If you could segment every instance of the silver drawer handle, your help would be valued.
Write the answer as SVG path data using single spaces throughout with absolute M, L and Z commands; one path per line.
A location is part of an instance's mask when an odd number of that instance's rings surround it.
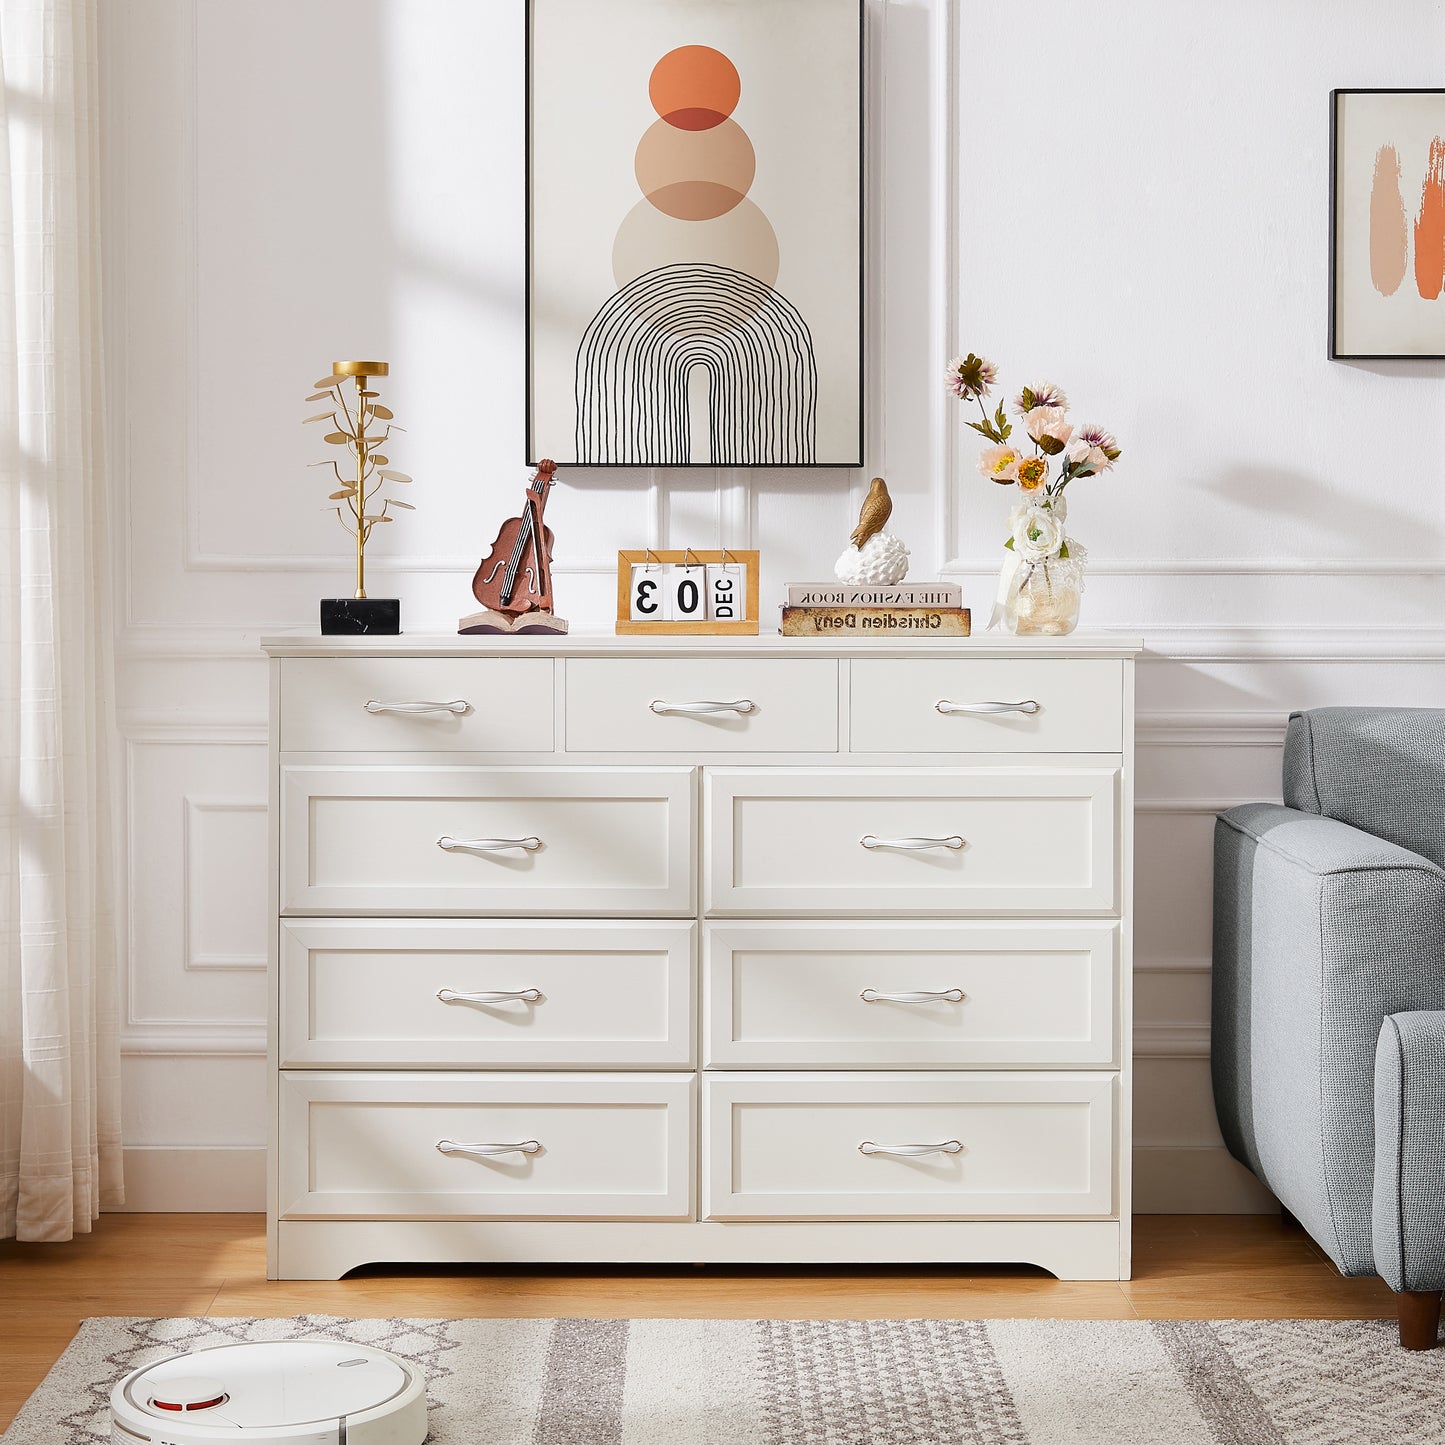
M 959 1140 L 954 1139 L 935 1144 L 908 1144 L 886 1145 L 864 1140 L 858 1147 L 860 1153 L 866 1155 L 884 1154 L 906 1157 L 920 1157 L 936 1153 L 955 1154 L 963 1151 L 963 1145 Z
M 860 845 L 867 849 L 885 848 L 912 851 L 920 851 L 939 848 L 957 850 L 965 847 L 965 839 L 957 834 L 946 837 L 927 837 L 879 838 L 872 834 L 860 838 Z
M 515 1143 L 469 1143 L 456 1141 L 449 1139 L 440 1139 L 435 1146 L 437 1150 L 445 1155 L 464 1154 L 492 1157 L 515 1153 L 532 1155 L 541 1151 L 542 1145 L 534 1139 Z
M 469 702 L 459 699 L 448 702 L 385 702 L 373 699 L 364 704 L 364 710 L 371 714 L 392 713 L 419 715 L 423 714 L 446 713 L 458 716 L 464 715 L 472 710 Z
M 994 714 L 1015 713 L 1034 714 L 1040 711 L 1040 705 L 1035 699 L 1018 702 L 987 701 L 969 702 L 959 702 L 942 699 L 935 703 L 935 711 L 945 715 L 961 713 L 984 714 Z
M 492 852 L 520 849 L 534 853 L 542 847 L 542 841 L 536 836 L 514 839 L 496 838 L 460 839 L 445 835 L 437 839 L 437 846 L 447 851 L 461 850 L 465 851 Z
M 700 715 L 727 713 L 748 714 L 756 711 L 756 704 L 747 698 L 734 701 L 715 701 L 671 702 L 655 700 L 650 703 L 650 709 L 653 713 L 661 715 L 672 713 Z
M 940 1001 L 961 1002 L 967 997 L 961 989 L 956 988 L 940 991 L 905 991 L 881 992 L 870 988 L 861 992 L 860 997 L 864 1002 L 892 1002 L 914 1004 Z
M 519 991 L 498 991 L 460 992 L 444 988 L 438 991 L 436 997 L 444 1003 L 467 1002 L 482 1004 L 497 1004 L 514 1001 L 537 1002 L 541 997 L 540 991 L 534 987 Z

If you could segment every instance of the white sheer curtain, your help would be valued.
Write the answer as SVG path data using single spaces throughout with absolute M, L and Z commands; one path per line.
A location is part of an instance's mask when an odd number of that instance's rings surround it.
M 0 1237 L 56 1242 L 90 1230 L 103 1203 L 120 1202 L 121 1161 L 114 885 L 116 856 L 109 546 L 105 493 L 97 204 L 96 0 L 0 0 L 0 888 Z

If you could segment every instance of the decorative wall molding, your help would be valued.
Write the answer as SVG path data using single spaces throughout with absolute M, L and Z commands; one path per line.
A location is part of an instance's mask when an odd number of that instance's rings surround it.
M 268 734 L 266 722 L 247 716 L 237 716 L 233 712 L 202 709 L 178 709 L 171 712 L 124 711 L 117 717 L 120 735 L 127 743 L 145 745 L 164 744 L 202 746 L 267 746 Z
M 265 1207 L 266 1152 L 264 1148 L 164 1147 L 130 1147 L 125 1149 L 123 1162 L 126 1203 L 105 1208 L 107 1213 L 167 1213 L 171 1212 L 262 1213 Z
M 1288 714 L 1281 711 L 1223 712 L 1197 710 L 1140 712 L 1136 716 L 1136 745 L 1151 747 L 1258 747 L 1279 748 L 1283 746 Z
M 1247 1213 L 1266 1214 L 1279 1213 L 1279 1203 L 1247 1169 L 1231 1157 L 1223 1145 L 1136 1145 L 1134 1149 L 1134 1196 L 1136 1213 Z
M 1211 816 L 1248 803 L 1261 801 L 1257 798 L 1168 798 L 1136 799 L 1135 806 L 1136 815 L 1196 816 Z
M 1445 558 L 1399 559 L 1388 557 L 1341 558 L 1185 558 L 1157 557 L 1138 559 L 1091 559 L 1087 562 L 1090 576 L 1146 577 L 1259 576 L 1274 578 L 1293 577 L 1360 577 L 1445 576 Z M 1000 567 L 999 559 L 955 558 L 944 564 L 944 571 L 964 576 L 995 575 Z
M 1109 626 L 1108 631 L 1142 636 L 1146 647 L 1139 660 L 1144 664 L 1174 661 L 1205 662 L 1414 663 L 1435 664 L 1445 658 L 1445 627 L 1391 626 L 1161 626 L 1123 623 Z M 292 621 L 230 628 L 206 624 L 131 624 L 116 632 L 117 660 L 245 660 L 260 663 L 259 638 L 263 633 L 298 630 Z M 748 491 L 745 482 L 732 485 L 732 497 L 725 500 L 728 527 L 743 535 L 734 545 L 745 546 L 752 542 L 753 519 L 740 497 Z M 572 566 L 573 574 L 615 575 L 615 559 Z M 1252 714 L 1203 714 L 1207 716 L 1248 717 Z M 475 560 L 468 560 L 463 570 L 474 570 Z M 246 570 L 258 568 L 254 558 Z M 334 568 L 336 558 L 325 559 Z
M 1220 662 L 1285 661 L 1334 663 L 1349 662 L 1365 663 L 1390 662 L 1436 663 L 1445 658 L 1445 627 L 1360 625 L 1296 626 L 1288 627 L 1244 625 L 1219 627 L 1210 625 L 1130 626 L 1120 624 L 1112 630 L 1142 633 L 1146 643 L 1141 663 L 1164 661 Z
M 957 340 L 951 333 L 960 315 L 960 247 L 957 221 L 961 179 L 958 46 L 962 32 L 956 18 L 958 7 L 946 1 L 933 9 L 930 53 L 934 56 L 932 133 L 937 139 L 933 180 L 935 261 L 932 279 L 934 323 L 930 341 L 940 368 L 955 351 Z M 958 533 L 958 425 L 956 407 L 942 384 L 935 384 L 931 401 L 935 442 L 935 533 L 941 548 L 955 544 Z
M 1136 1022 L 1134 1056 L 1140 1058 L 1209 1057 L 1210 1030 L 1208 1025 L 1167 1023 L 1153 1024 Z
M 259 639 L 266 630 L 264 626 L 228 627 L 199 624 L 131 624 L 119 630 L 114 638 L 117 662 L 156 660 L 217 661 L 244 660 L 263 665 L 266 660 L 260 650 Z M 284 630 L 296 624 L 277 624 L 277 630 Z
M 1182 957 L 1175 959 L 1166 958 L 1149 959 L 1141 962 L 1136 959 L 1134 966 L 1135 974 L 1179 975 L 1200 974 L 1209 975 L 1212 971 L 1212 960 L 1207 956 L 1202 957 Z
M 268 960 L 264 948 L 254 955 L 235 952 L 214 953 L 203 950 L 198 943 L 199 920 L 193 888 L 201 863 L 199 853 L 201 820 L 207 813 L 268 813 L 266 800 L 198 798 L 186 796 L 183 801 L 182 873 L 181 884 L 182 912 L 182 968 L 189 971 L 265 972 Z
M 264 1058 L 266 1053 L 266 1033 L 264 1020 L 256 1019 L 230 1024 L 203 1024 L 181 1021 L 144 1020 L 128 1024 L 121 1030 L 121 1056 L 167 1057 L 174 1058 L 201 1056 L 236 1058 Z

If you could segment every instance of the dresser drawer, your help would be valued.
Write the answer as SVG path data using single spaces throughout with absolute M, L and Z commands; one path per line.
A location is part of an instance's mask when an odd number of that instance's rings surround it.
M 838 744 L 837 662 L 826 659 L 754 659 L 721 657 L 706 659 L 649 658 L 568 659 L 566 674 L 566 747 L 573 752 L 683 753 L 836 752 Z
M 714 914 L 864 915 L 889 914 L 1109 913 L 1117 908 L 1117 772 L 1109 768 L 1040 768 L 949 769 L 717 769 L 707 772 L 707 909 Z
M 851 745 L 856 752 L 1120 752 L 1123 748 L 1123 664 L 1117 660 L 1019 659 L 857 659 L 852 663 L 850 699 Z
M 279 1193 L 282 1217 L 681 1218 L 691 1215 L 693 1078 L 689 1075 L 535 1075 L 300 1072 L 281 1074 Z M 527 1145 L 527 1149 L 490 1152 L 507 1145 Z
M 1035 1066 L 1107 1066 L 1115 1063 L 1117 925 L 1105 922 L 929 923 L 898 920 L 834 926 L 808 921 L 709 923 L 705 932 L 706 1064 L 712 1067 L 802 1068 Z
M 552 921 L 498 922 L 415 920 L 288 920 L 281 925 L 280 1067 L 541 1068 L 689 1068 L 693 1061 L 694 925 L 681 922 Z
M 704 1081 L 704 1200 L 706 1217 L 721 1219 L 816 1219 L 1108 1215 L 1113 1211 L 1113 1076 L 1105 1074 L 956 1074 L 710 1075 Z
M 360 657 L 285 660 L 281 665 L 280 751 L 326 751 L 551 752 L 554 743 L 553 662 L 550 658 Z
M 689 768 L 579 769 L 295 766 L 281 768 L 281 870 L 283 911 L 290 913 L 564 915 L 687 915 L 694 910 L 694 774 Z

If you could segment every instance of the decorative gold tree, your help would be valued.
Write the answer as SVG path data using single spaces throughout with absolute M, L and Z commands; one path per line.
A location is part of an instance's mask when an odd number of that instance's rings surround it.
M 354 535 L 356 570 L 355 599 L 365 599 L 365 548 L 374 526 L 393 521 L 389 508 L 414 509 L 411 503 L 380 495 L 387 484 L 410 484 L 411 476 L 388 468 L 389 458 L 382 450 L 395 427 L 392 411 L 378 401 L 379 393 L 370 386 L 372 379 L 389 375 L 388 363 L 373 361 L 345 361 L 333 363 L 333 374 L 318 381 L 308 401 L 331 401 L 333 409 L 307 418 L 305 424 L 330 420 L 334 428 L 324 436 L 325 442 L 349 450 L 348 471 L 354 470 L 354 476 L 346 477 L 337 461 L 323 460 L 309 465 L 333 467 L 340 489 L 328 497 L 344 529 Z M 348 402 L 343 385 L 349 380 L 355 381 L 354 409 Z

